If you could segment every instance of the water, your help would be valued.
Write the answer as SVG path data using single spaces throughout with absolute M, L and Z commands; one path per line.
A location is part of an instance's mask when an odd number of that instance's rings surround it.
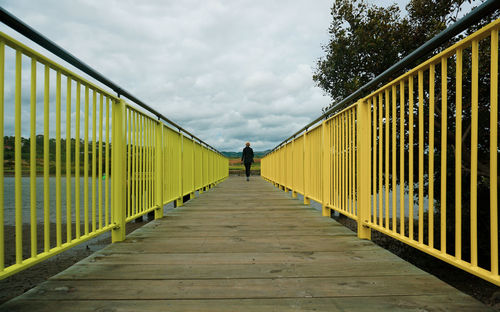
M 4 211 L 5 225 L 15 225 L 15 177 L 4 177 Z M 31 215 L 30 210 L 30 177 L 22 177 L 22 194 L 21 198 L 22 212 L 22 223 L 30 223 L 30 219 Z M 44 219 L 44 188 L 43 177 L 36 177 L 36 218 L 38 223 L 42 223 Z M 49 177 L 49 221 L 55 223 L 56 219 L 56 177 Z M 62 222 L 66 223 L 66 177 L 61 177 L 61 192 Z M 74 223 L 76 214 L 75 203 L 75 177 L 71 177 L 71 216 Z M 84 217 L 84 178 L 80 177 L 80 218 L 83 223 Z M 88 196 L 89 208 L 88 206 L 89 219 L 91 219 L 92 199 L 92 182 L 90 178 L 88 180 Z M 102 179 L 102 207 L 103 224 L 104 222 L 105 188 L 105 181 Z M 96 181 L 95 194 L 96 199 L 95 203 L 97 217 L 99 208 L 98 201 L 99 181 Z M 111 178 L 109 182 L 108 196 L 111 196 Z M 109 197 L 108 204 L 108 212 L 111 201 Z
M 370 201 L 373 206 L 373 200 L 375 200 L 375 207 L 379 208 L 378 207 L 379 203 L 379 196 L 382 196 L 382 213 L 385 218 L 385 208 L 386 204 L 385 193 L 385 187 L 383 187 L 381 192 L 380 192 L 374 196 L 372 195 Z M 404 216 L 408 218 L 410 214 L 409 207 L 409 202 L 410 198 L 407 189 L 405 189 L 404 196 Z M 401 210 L 400 207 L 400 196 L 399 185 L 396 185 L 396 217 L 399 218 Z M 389 217 L 392 218 L 392 187 L 388 193 L 389 195 L 387 199 L 389 210 Z M 418 219 L 419 207 L 418 202 L 414 202 L 413 209 L 413 215 L 414 219 Z M 424 212 L 429 211 L 429 201 L 428 197 L 423 197 L 423 204 Z M 317 210 L 321 211 L 321 204 L 317 202 L 311 200 L 311 206 Z M 298 198 L 301 202 L 303 200 L 303 196 L 298 193 Z M 419 198 L 418 197 L 418 189 L 414 194 L 415 199 Z M 376 209 L 376 215 L 379 216 L 379 211 Z M 355 200 L 353 206 L 356 207 L 356 202 Z M 372 208 L 372 213 L 374 213 Z

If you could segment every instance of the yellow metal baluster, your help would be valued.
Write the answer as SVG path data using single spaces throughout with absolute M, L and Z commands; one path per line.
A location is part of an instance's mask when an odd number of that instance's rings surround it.
M 404 174 L 405 170 L 404 161 L 405 146 L 404 148 L 405 134 L 405 96 L 404 98 L 405 90 L 405 85 L 404 80 L 400 80 L 400 126 L 399 130 L 400 136 L 400 182 L 399 180 L 400 188 L 400 233 L 403 237 L 405 234 L 405 182 Z
M 103 216 L 102 212 L 103 208 L 103 195 L 102 180 L 103 172 L 102 168 L 103 162 L 103 120 L 104 116 L 103 107 L 103 95 L 104 94 L 100 93 L 99 110 L 99 127 L 98 156 L 98 217 L 99 229 L 102 229 L 103 225 Z
M 397 207 L 396 202 L 396 178 L 397 174 L 396 169 L 396 164 L 397 160 L 396 159 L 397 155 L 396 146 L 396 102 L 397 96 L 396 98 L 397 84 L 393 84 L 391 92 L 392 96 L 392 113 L 391 117 L 392 123 L 392 131 L 391 135 L 392 139 L 392 181 L 392 231 L 396 232 L 396 228 L 397 220 L 396 211 Z
M 413 90 L 414 87 L 413 74 L 409 76 L 409 91 L 408 95 L 409 99 L 409 124 L 408 128 L 409 154 L 408 164 L 409 168 L 408 178 L 409 194 L 408 193 L 409 201 L 409 229 L 408 236 L 412 241 L 414 238 L 413 222 L 414 218 L 414 197 L 413 190 L 414 192 L 413 175 L 413 129 L 414 131 L 413 123 L 413 119 L 414 115 L 413 106 L 414 102 L 413 101 L 414 97 Z
M 3 271 L 5 266 L 5 252 L 4 213 L 4 90 L 5 68 L 5 43 L 2 41 L 0 41 L 0 271 Z
M 429 214 L 428 221 L 428 243 L 431 248 L 435 247 L 434 246 L 434 180 L 434 112 L 435 98 L 434 100 L 435 92 L 435 65 L 431 63 L 429 71 L 429 160 L 428 177 L 429 181 L 428 192 L 429 203 L 428 214 Z
M 71 191 L 71 79 L 67 76 L 67 82 L 66 105 L 66 242 L 70 242 L 72 239 L 72 216 Z
M 37 253 L 37 225 L 36 202 L 36 132 L 36 64 L 36 60 L 32 57 L 31 64 L 31 83 L 30 106 L 30 111 L 31 115 L 30 120 L 31 122 L 30 131 L 30 194 L 31 239 L 31 257 L 36 257 Z M 3 161 L 2 157 L 1 161 Z
M 373 203 L 372 220 L 372 224 L 377 224 L 377 193 L 376 189 L 377 185 L 377 107 L 376 96 L 373 96 L 369 102 L 372 102 L 372 124 L 373 128 L 372 153 L 373 153 L 372 160 L 372 170 L 373 168 L 372 177 L 372 198 L 371 202 Z
M 97 120 L 97 91 L 93 89 L 93 111 L 92 115 L 93 119 L 92 124 L 92 204 L 91 202 L 92 208 L 91 214 L 92 220 L 92 232 L 96 232 L 96 173 L 96 142 Z
M 472 65 L 471 108 L 471 182 L 470 215 L 470 227 L 471 231 L 470 235 L 471 261 L 472 266 L 477 266 L 478 259 L 477 244 L 477 170 L 478 154 L 477 156 L 478 144 L 478 66 L 478 40 L 472 40 Z
M 378 189 L 379 208 L 378 213 L 379 213 L 378 218 L 378 225 L 383 226 L 383 168 L 383 124 L 382 120 L 383 112 L 383 100 L 382 93 L 379 93 L 378 97 L 379 109 L 379 118 L 378 122 L 379 132 L 379 143 L 378 148 L 379 146 L 378 154 L 379 152 L 379 158 L 378 156 L 379 161 L 378 174 L 379 172 Z
M 62 204 L 61 193 L 62 189 L 61 184 L 61 75 L 60 71 L 57 71 L 56 78 L 56 243 L 57 247 L 60 247 L 62 243 L 62 231 L 61 227 L 62 219 Z
M 498 185 L 497 178 L 497 169 L 498 133 L 497 127 L 498 121 L 498 48 L 498 29 L 491 30 L 491 49 L 490 82 L 491 80 L 490 89 L 490 227 L 491 269 L 493 276 L 498 276 L 498 208 L 497 189 Z
M 139 118 L 137 113 L 134 113 L 134 127 L 135 131 L 134 154 L 134 161 L 135 165 L 134 170 L 134 187 L 135 191 L 134 192 L 135 204 L 134 206 L 133 215 L 137 213 L 138 212 L 139 202 L 139 185 L 138 181 L 139 173 L 139 130 L 140 132 L 139 123 Z
M 104 205 L 105 213 L 105 223 L 104 221 L 105 226 L 109 226 L 109 218 L 110 208 L 109 204 L 110 200 L 109 187 L 109 171 L 110 153 L 109 149 L 110 135 L 110 129 L 109 122 L 110 118 L 109 105 L 109 97 L 106 97 L 106 115 L 105 126 L 106 130 L 105 145 L 105 155 L 104 159 L 105 163 L 105 201 Z M 123 183 L 123 181 L 116 181 L 119 183 Z
M 447 159 L 447 137 L 448 133 L 447 120 L 447 109 L 448 111 L 447 102 L 447 58 L 442 56 L 441 63 L 441 170 L 441 180 L 440 209 L 440 242 L 441 252 L 446 253 L 446 207 L 446 199 Z
M 424 104 L 423 97 L 424 97 L 423 84 L 423 72 L 421 69 L 418 73 L 418 98 L 419 102 L 418 106 L 419 128 L 419 145 L 418 150 L 419 156 L 418 171 L 419 169 L 418 182 L 418 210 L 419 208 L 418 217 L 418 240 L 421 245 L 423 243 L 424 217 L 423 213 L 424 213 L 423 201 L 424 197 L 424 170 L 423 166 L 424 162 L 424 134 L 423 136 L 424 130 L 424 112 L 423 108 Z
M 15 83 L 15 230 L 16 236 L 15 240 L 16 250 L 16 263 L 21 265 L 23 258 L 22 251 L 22 188 L 21 179 L 22 175 L 21 158 L 21 90 L 22 92 L 21 84 L 22 56 L 20 51 L 16 51 Z
M 127 109 L 127 164 L 127 213 L 126 217 L 130 216 L 132 212 L 131 207 L 131 201 L 132 197 L 131 188 L 131 180 L 132 182 L 131 175 L 132 177 L 131 172 L 132 168 L 131 163 L 132 157 L 131 153 L 132 143 L 132 137 L 133 129 L 132 131 L 131 112 L 133 112 L 129 109 Z
M 462 220 L 461 203 L 461 186 L 462 146 L 462 66 L 463 52 L 461 47 L 456 50 L 456 118 L 455 141 L 455 256 L 457 259 L 461 259 L 461 227 Z
M 76 239 L 79 239 L 81 234 L 80 227 L 81 227 L 80 212 L 80 172 L 81 168 L 80 163 L 80 118 L 80 107 L 81 89 L 81 85 L 79 81 L 77 81 L 76 88 L 76 109 L 75 132 L 75 221 Z
M 386 229 L 389 229 L 389 141 L 390 143 L 389 134 L 389 126 L 390 128 L 389 119 L 389 90 L 390 89 L 386 88 L 384 98 L 385 96 L 385 138 L 384 136 L 385 142 L 385 178 L 384 176 L 385 184 L 385 220 L 384 225 Z
M 85 100 L 84 106 L 85 104 L 84 121 L 84 232 L 86 236 L 89 232 L 89 218 L 88 214 L 89 210 L 89 205 L 88 201 L 89 197 L 88 186 L 89 158 L 88 151 L 89 143 L 88 139 L 89 127 L 89 90 L 88 86 L 85 86 Z
M 50 70 L 49 66 L 45 64 L 44 77 L 44 161 L 43 159 L 44 167 L 44 235 L 44 252 L 48 252 L 50 248 L 50 210 L 49 167 L 49 119 L 50 115 L 49 106 L 49 100 L 50 96 L 49 91 L 50 75 L 49 77 Z M 3 131 L 3 126 L 1 126 L 1 131 Z M 3 123 L 3 118 L 0 119 Z M 0 137 L 3 138 L 3 135 Z M 1 150 L 3 151 L 3 147 Z M 2 190 L 4 188 L 0 188 Z M 3 161 L 2 164 L 3 167 Z M 3 184 L 3 178 L 2 181 Z

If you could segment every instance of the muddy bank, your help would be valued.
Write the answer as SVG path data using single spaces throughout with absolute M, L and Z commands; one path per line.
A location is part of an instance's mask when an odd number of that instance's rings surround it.
M 378 245 L 407 261 L 419 268 L 433 275 L 454 287 L 484 303 L 500 311 L 500 288 L 493 284 L 485 281 L 477 277 L 429 255 L 381 233 L 376 231 L 372 231 L 372 241 Z M 357 231 L 357 222 L 341 215 L 333 218 L 356 233 Z

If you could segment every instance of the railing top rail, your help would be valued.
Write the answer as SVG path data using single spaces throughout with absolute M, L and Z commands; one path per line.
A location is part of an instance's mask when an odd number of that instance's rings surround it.
M 11 28 L 49 51 L 62 59 L 108 87 L 118 94 L 118 98 L 122 95 L 149 112 L 156 116 L 158 119 L 163 120 L 180 131 L 183 132 L 193 139 L 195 139 L 214 151 L 222 155 L 218 150 L 194 135 L 146 104 L 142 101 L 110 80 L 88 65 L 34 29 L 0 6 L 0 21 Z
M 488 14 L 496 9 L 500 8 L 500 1 L 496 0 L 487 0 L 455 23 L 451 25 L 408 55 L 396 63 L 372 80 L 361 87 L 353 93 L 336 104 L 320 116 L 312 121 L 289 137 L 272 149 L 269 153 L 275 150 L 279 147 L 303 132 L 308 130 L 312 126 L 326 117 L 343 108 L 362 97 L 365 92 L 372 89 L 382 82 L 419 58 L 423 57 L 453 37 L 459 34 Z

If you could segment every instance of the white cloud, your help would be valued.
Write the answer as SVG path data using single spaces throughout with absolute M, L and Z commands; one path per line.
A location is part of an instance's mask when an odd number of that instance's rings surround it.
M 324 0 L 318 1 L 300 0 L 283 2 L 279 1 L 109 1 L 3 0 L 1 5 L 25 22 L 152 107 L 220 150 L 240 150 L 248 139 L 256 150 L 271 148 L 316 117 L 330 101 L 312 82 L 312 69 L 318 57 L 322 55 L 321 45 L 327 43 L 331 1 Z M 0 29 L 38 50 L 42 50 L 3 25 Z

